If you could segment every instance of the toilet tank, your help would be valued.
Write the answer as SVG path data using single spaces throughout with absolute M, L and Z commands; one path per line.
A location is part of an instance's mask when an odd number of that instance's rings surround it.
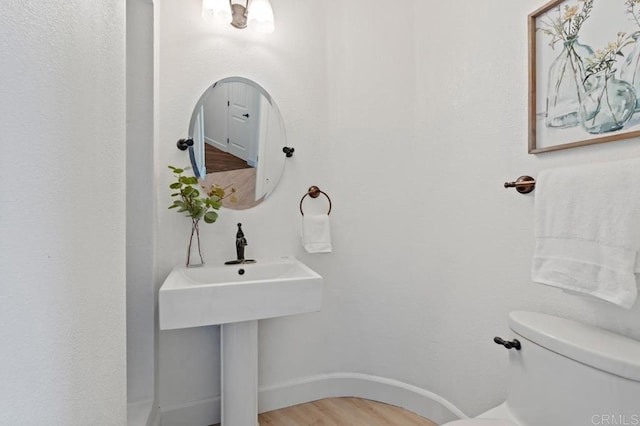
M 510 313 L 509 324 L 521 344 L 521 350 L 510 350 L 510 364 L 508 394 L 506 406 L 515 419 L 524 426 L 578 426 L 601 425 L 640 425 L 640 342 L 600 329 L 565 319 L 539 313 L 518 311 Z

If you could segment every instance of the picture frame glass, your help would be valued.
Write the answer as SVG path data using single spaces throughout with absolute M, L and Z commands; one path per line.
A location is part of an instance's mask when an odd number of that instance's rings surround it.
M 529 141 L 529 153 L 538 153 L 640 136 L 640 4 L 633 0 L 553 0 L 529 15 L 530 70 Z

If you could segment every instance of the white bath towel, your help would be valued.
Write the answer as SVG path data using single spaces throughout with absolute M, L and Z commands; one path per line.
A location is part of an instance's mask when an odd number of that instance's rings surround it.
M 537 178 L 535 208 L 535 231 L 536 245 L 532 268 L 533 281 L 604 300 L 629 309 L 634 303 L 637 296 L 636 272 L 640 271 L 637 260 L 640 249 L 640 158 L 621 161 L 555 169 L 541 172 Z
M 329 215 L 325 214 L 316 214 L 318 215 L 305 214 L 302 218 L 302 243 L 305 249 L 309 253 L 328 253 L 332 252 L 332 247 Z

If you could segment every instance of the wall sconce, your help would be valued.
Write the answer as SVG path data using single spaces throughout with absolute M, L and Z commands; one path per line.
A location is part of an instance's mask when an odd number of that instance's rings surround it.
M 244 4 L 231 0 L 203 0 L 202 7 L 203 17 L 208 20 L 212 18 L 216 21 L 229 23 L 236 28 L 243 29 L 249 27 L 258 32 L 269 33 L 273 32 L 275 28 L 273 10 L 269 0 L 244 0 Z

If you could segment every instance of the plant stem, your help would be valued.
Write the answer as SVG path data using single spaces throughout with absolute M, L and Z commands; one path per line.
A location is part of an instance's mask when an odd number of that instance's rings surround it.
M 555 89 L 555 97 L 553 101 L 554 108 L 557 104 L 558 99 L 560 94 L 560 88 L 562 84 L 566 70 L 567 63 L 566 61 L 563 65 L 560 75 L 556 82 Z
M 201 251 L 200 237 L 199 230 L 199 221 L 197 220 L 193 220 L 193 226 L 195 229 L 197 239 L 198 253 L 202 264 L 205 264 Z
M 195 230 L 193 226 L 192 227 L 189 242 L 187 250 L 187 255 L 186 264 L 187 268 L 190 264 L 190 258 L 192 243 L 194 232 Z
M 593 125 L 595 125 L 598 114 L 600 114 L 600 111 L 602 103 L 602 99 L 607 93 L 607 104 L 609 104 L 608 97 L 607 86 L 607 82 L 608 78 L 605 74 L 605 80 L 604 84 L 603 89 L 598 97 L 597 103 L 597 107 L 593 117 L 592 124 Z M 610 110 L 611 110 L 611 106 L 609 105 Z M 613 115 L 613 110 L 612 113 Z
M 609 97 L 608 94 L 608 87 L 607 89 L 608 83 L 607 85 L 609 77 L 606 77 L 605 80 L 605 88 L 607 105 L 609 108 L 616 125 L 618 125 L 621 123 L 620 122 L 617 118 L 615 113 L 610 103 Z
M 578 71 L 580 71 L 576 69 L 577 64 L 574 63 L 574 57 L 578 59 L 581 63 L 581 59 L 575 50 L 572 43 L 569 53 L 569 61 L 573 72 L 573 76 L 575 83 L 577 92 L 578 104 L 582 102 L 581 88 L 582 82 L 578 80 Z

